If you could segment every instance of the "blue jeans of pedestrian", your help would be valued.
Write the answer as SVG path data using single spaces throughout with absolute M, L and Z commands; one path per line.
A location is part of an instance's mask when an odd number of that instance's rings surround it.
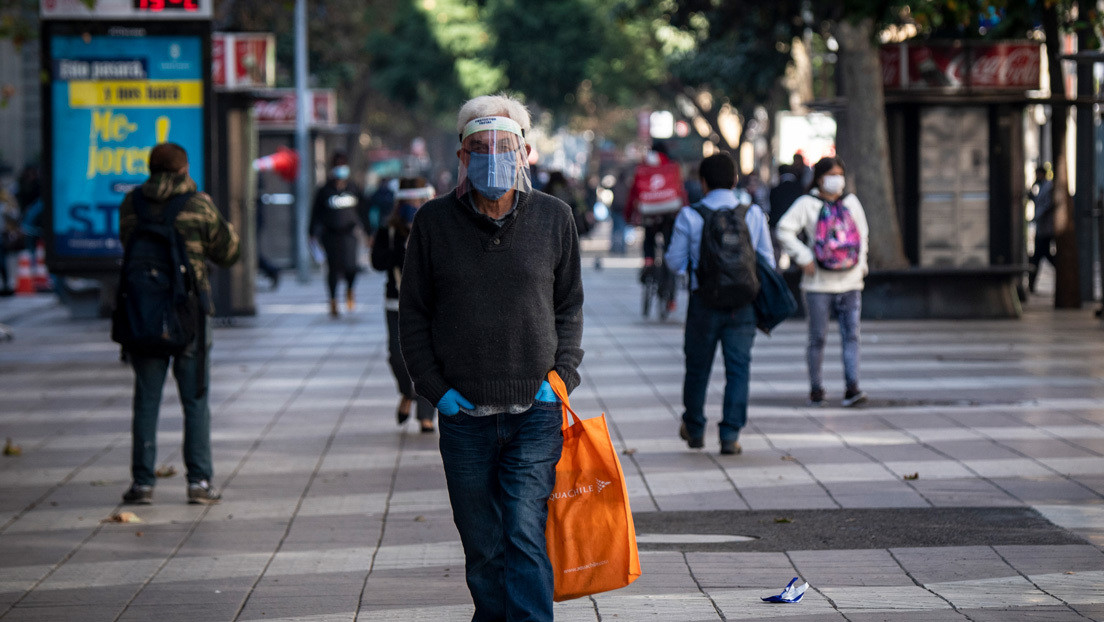
M 748 406 L 751 352 L 755 336 L 756 320 L 753 307 L 749 305 L 730 311 L 717 310 L 705 305 L 697 294 L 691 293 L 685 323 L 684 349 L 686 370 L 683 391 L 684 412 L 682 418 L 690 438 L 702 438 L 705 425 L 704 405 L 715 353 L 719 342 L 726 370 L 726 382 L 719 430 L 721 443 L 737 442 L 741 430 L 746 424 Z
M 862 293 L 860 289 L 839 293 L 804 292 L 809 323 L 807 353 L 807 365 L 811 391 L 823 391 L 822 366 L 830 312 L 834 311 L 837 315 L 841 339 L 842 357 L 846 388 L 857 389 L 859 385 L 860 337 L 860 322 Z
M 206 364 L 200 369 L 197 344 L 192 344 L 180 355 L 173 357 L 157 357 L 129 355 L 135 374 L 135 386 L 133 400 L 131 478 L 136 485 L 156 485 L 157 429 L 162 393 L 170 362 L 181 402 L 184 420 L 183 455 L 188 484 L 212 479 L 213 473 L 210 439 L 210 414 L 206 390 L 201 397 L 197 395 L 201 379 L 205 387 L 209 385 L 210 356 L 203 357 Z M 205 344 L 209 354 L 211 329 L 208 317 Z
M 547 500 L 554 487 L 555 469 L 563 446 L 561 409 L 558 402 L 535 402 L 529 410 L 520 414 L 504 414 L 476 417 L 462 413 L 439 417 L 440 447 L 454 519 L 465 551 L 467 584 L 475 605 L 474 622 L 551 622 L 553 618 L 553 596 L 554 578 L 546 547 Z

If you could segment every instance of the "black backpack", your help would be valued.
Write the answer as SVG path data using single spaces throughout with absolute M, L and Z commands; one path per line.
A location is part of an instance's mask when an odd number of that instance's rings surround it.
M 745 219 L 749 205 L 742 205 L 732 208 L 712 210 L 699 202 L 690 206 L 703 218 L 700 255 L 696 271 L 698 286 L 697 293 L 706 305 L 715 309 L 728 311 L 745 306 L 755 299 L 759 290 L 756 256 Z
M 126 244 L 112 320 L 111 338 L 126 352 L 144 356 L 176 356 L 202 335 L 205 319 L 196 275 L 187 254 L 184 242 L 174 225 L 177 216 L 194 193 L 176 195 L 165 205 L 160 219 L 154 219 L 148 203 L 139 188 L 132 192 L 132 203 L 138 222 Z

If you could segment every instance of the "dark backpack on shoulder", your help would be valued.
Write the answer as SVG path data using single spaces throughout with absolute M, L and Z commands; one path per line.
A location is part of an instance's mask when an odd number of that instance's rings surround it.
M 174 225 L 177 216 L 194 193 L 177 195 L 166 204 L 159 219 L 153 217 L 148 203 L 139 188 L 132 192 L 132 203 L 138 222 L 125 247 L 110 337 L 128 353 L 144 356 L 174 356 L 180 354 L 201 335 L 205 319 L 197 280 L 182 238 Z
M 749 205 L 741 205 L 734 208 L 712 210 L 700 202 L 690 206 L 703 218 L 699 260 L 696 271 L 698 285 L 697 294 L 708 307 L 720 310 L 732 310 L 745 306 L 754 300 L 759 290 L 756 255 L 745 219 Z

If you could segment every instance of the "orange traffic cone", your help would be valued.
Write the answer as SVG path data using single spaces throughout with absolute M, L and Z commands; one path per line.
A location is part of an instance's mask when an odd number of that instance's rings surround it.
M 48 292 L 52 290 L 52 283 L 45 262 L 45 249 L 43 241 L 37 243 L 35 254 L 35 263 L 33 273 L 34 287 L 37 292 Z
M 293 181 L 296 177 L 299 164 L 299 159 L 296 151 L 280 146 L 276 153 L 255 159 L 253 165 L 254 170 L 261 171 L 274 171 L 281 177 L 289 182 Z
M 31 264 L 31 256 L 29 250 L 22 250 L 18 255 L 17 282 L 15 292 L 18 295 L 31 295 L 36 293 L 34 287 Z

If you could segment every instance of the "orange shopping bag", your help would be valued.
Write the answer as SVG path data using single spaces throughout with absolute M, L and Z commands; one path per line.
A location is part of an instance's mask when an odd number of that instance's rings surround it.
M 627 586 L 641 575 L 635 530 L 624 476 L 603 415 L 581 420 L 569 404 L 565 385 L 556 372 L 552 370 L 547 379 L 562 403 L 564 444 L 561 458 L 556 467 L 555 486 L 548 502 L 549 512 L 546 530 L 547 547 L 555 577 L 554 600 L 558 602 Z

